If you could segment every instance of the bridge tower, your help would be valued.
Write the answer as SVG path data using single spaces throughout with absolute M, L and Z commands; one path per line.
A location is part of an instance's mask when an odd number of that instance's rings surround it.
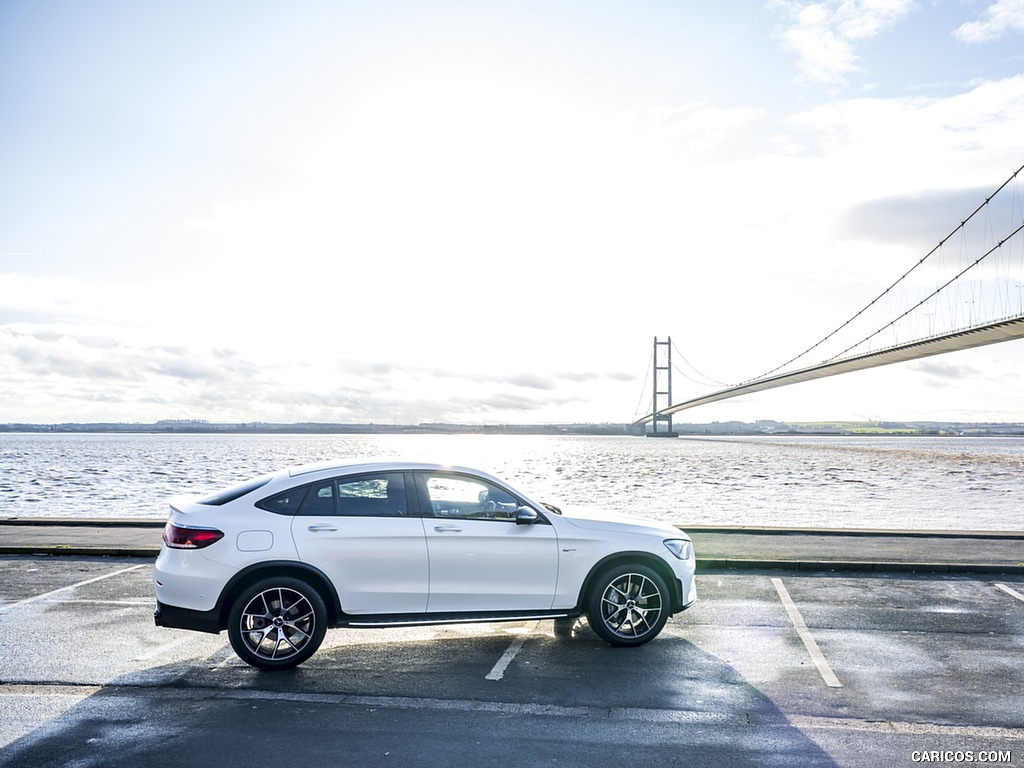
M 660 341 L 655 336 L 653 355 L 653 386 L 651 430 L 646 433 L 646 437 L 678 437 L 677 433 L 673 431 L 672 420 L 672 415 L 659 415 L 659 411 L 669 408 L 673 404 L 672 397 L 672 391 L 671 336 L 665 341 Z M 664 429 L 659 428 L 664 424 Z

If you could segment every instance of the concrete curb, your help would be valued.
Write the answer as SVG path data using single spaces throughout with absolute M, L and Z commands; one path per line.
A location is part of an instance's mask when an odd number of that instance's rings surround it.
M 682 530 L 693 533 L 758 535 L 771 536 L 804 535 L 830 537 L 867 537 L 977 539 L 1024 540 L 1024 531 L 986 531 L 972 530 L 962 531 L 940 530 L 874 529 L 846 528 L 785 528 L 730 526 L 692 526 L 673 524 Z
M 58 556 L 124 557 L 129 558 L 144 558 L 155 559 L 159 553 L 159 547 L 153 548 L 111 547 L 90 547 L 55 545 L 34 546 L 30 545 L 0 545 L 0 555 Z
M 697 558 L 698 573 L 722 570 L 780 570 L 810 572 L 830 571 L 834 572 L 889 573 L 897 572 L 904 573 L 954 574 L 959 573 L 988 573 L 993 574 L 1024 575 L 1024 565 L 933 563 L 875 562 L 857 561 L 802 561 L 735 559 L 705 559 Z
M 738 570 L 785 570 L 793 572 L 908 573 L 953 574 L 959 573 L 1024 575 L 1024 562 L 1019 562 L 1016 541 L 1024 542 L 1024 531 L 937 531 L 858 529 L 809 529 L 730 526 L 678 526 L 700 539 L 703 535 L 718 540 L 709 547 L 718 552 L 701 558 L 699 546 L 697 563 L 699 571 Z M 105 519 L 0 517 L 0 530 L 8 526 L 7 542 L 0 544 L 0 555 L 104 557 L 155 559 L 161 550 L 158 530 L 166 521 L 149 518 L 111 518 Z M 876 560 L 837 560 L 827 555 L 841 553 L 843 545 L 826 541 L 841 537 L 908 541 L 907 559 L 893 559 L 891 552 L 876 552 Z M 785 549 L 785 539 L 801 537 L 827 540 L 814 542 L 810 549 L 821 548 L 825 557 L 816 556 L 819 552 L 790 552 L 790 559 L 777 558 L 779 548 L 738 546 L 741 551 L 727 542 L 732 535 L 765 541 L 771 537 L 780 539 L 780 548 Z M 929 538 L 935 540 L 976 540 L 975 557 L 948 558 L 942 554 L 931 558 L 926 550 L 918 552 L 910 542 Z M 991 547 L 1001 547 L 998 562 L 983 562 L 990 546 L 979 542 L 992 541 Z M 110 534 L 97 532 L 95 537 L 84 528 L 107 530 Z M 67 538 L 52 529 L 69 528 Z M 38 528 L 38 536 L 25 528 Z M 48 529 L 57 535 L 44 534 Z M 115 529 L 125 532 L 119 537 Z
M 68 527 L 93 527 L 162 528 L 166 525 L 166 519 L 138 518 L 57 518 L 7 517 L 0 517 L 0 526 Z

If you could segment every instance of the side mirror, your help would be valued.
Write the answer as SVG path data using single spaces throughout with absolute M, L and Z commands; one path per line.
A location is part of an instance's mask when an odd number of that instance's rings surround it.
M 539 518 L 538 513 L 530 507 L 525 505 L 518 507 L 516 515 L 516 525 L 531 525 L 537 522 Z

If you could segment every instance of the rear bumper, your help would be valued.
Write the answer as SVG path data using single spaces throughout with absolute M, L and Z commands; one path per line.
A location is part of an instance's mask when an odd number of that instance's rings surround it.
M 162 604 L 158 600 L 154 615 L 154 621 L 157 627 L 184 629 L 215 634 L 219 633 L 223 628 L 220 621 L 219 611 L 215 610 L 205 611 L 200 611 Z

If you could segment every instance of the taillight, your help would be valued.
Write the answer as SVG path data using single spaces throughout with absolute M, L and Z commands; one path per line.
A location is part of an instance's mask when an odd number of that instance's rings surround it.
M 223 538 L 224 533 L 217 529 L 205 528 L 194 528 L 179 526 L 168 521 L 163 531 L 162 539 L 170 548 L 189 549 L 201 549 L 211 545 Z

